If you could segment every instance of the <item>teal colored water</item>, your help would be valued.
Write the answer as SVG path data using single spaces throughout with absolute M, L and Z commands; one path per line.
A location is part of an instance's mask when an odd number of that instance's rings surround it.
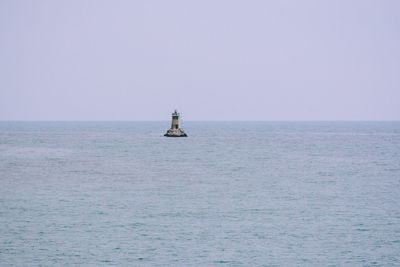
M 325 266 L 400 265 L 400 122 L 187 122 L 183 124 L 189 138 L 167 138 L 163 136 L 171 122 L 0 122 L 0 266 L 110 265 L 127 266 Z

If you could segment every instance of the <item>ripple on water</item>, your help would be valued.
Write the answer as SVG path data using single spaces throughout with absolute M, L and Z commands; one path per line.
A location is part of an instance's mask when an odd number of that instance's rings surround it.
M 164 132 L 164 123 L 121 122 L 117 123 L 15 123 L 13 127 L 0 121 L 0 263 L 6 266 L 71 265 L 94 266 L 98 265 L 141 266 L 207 266 L 211 265 L 240 266 L 320 266 L 399 265 L 400 238 L 399 185 L 400 123 L 274 123 L 270 122 L 238 123 L 187 123 L 186 132 L 191 133 L 189 138 L 180 140 L 164 138 L 160 132 Z M 204 133 L 204 127 L 216 130 Z

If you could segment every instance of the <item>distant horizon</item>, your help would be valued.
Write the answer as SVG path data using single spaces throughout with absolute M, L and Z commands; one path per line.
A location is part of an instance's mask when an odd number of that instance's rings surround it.
M 181 120 L 184 122 L 400 122 L 400 120 Z M 165 122 L 171 120 L 0 120 L 0 122 Z

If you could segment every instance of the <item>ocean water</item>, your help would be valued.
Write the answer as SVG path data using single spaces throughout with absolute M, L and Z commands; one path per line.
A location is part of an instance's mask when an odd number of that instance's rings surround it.
M 98 266 L 107 265 L 130 266 L 391 266 L 400 266 L 400 122 L 185 122 L 183 126 L 189 138 L 167 138 L 162 136 L 170 126 L 170 122 L 0 122 L 0 266 L 51 266 L 68 265 Z

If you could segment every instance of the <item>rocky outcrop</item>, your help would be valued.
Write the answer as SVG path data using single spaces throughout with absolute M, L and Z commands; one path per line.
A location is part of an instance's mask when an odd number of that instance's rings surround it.
M 170 137 L 187 137 L 186 133 L 182 130 L 184 129 L 179 128 L 177 129 L 169 129 L 165 135 L 163 136 Z

